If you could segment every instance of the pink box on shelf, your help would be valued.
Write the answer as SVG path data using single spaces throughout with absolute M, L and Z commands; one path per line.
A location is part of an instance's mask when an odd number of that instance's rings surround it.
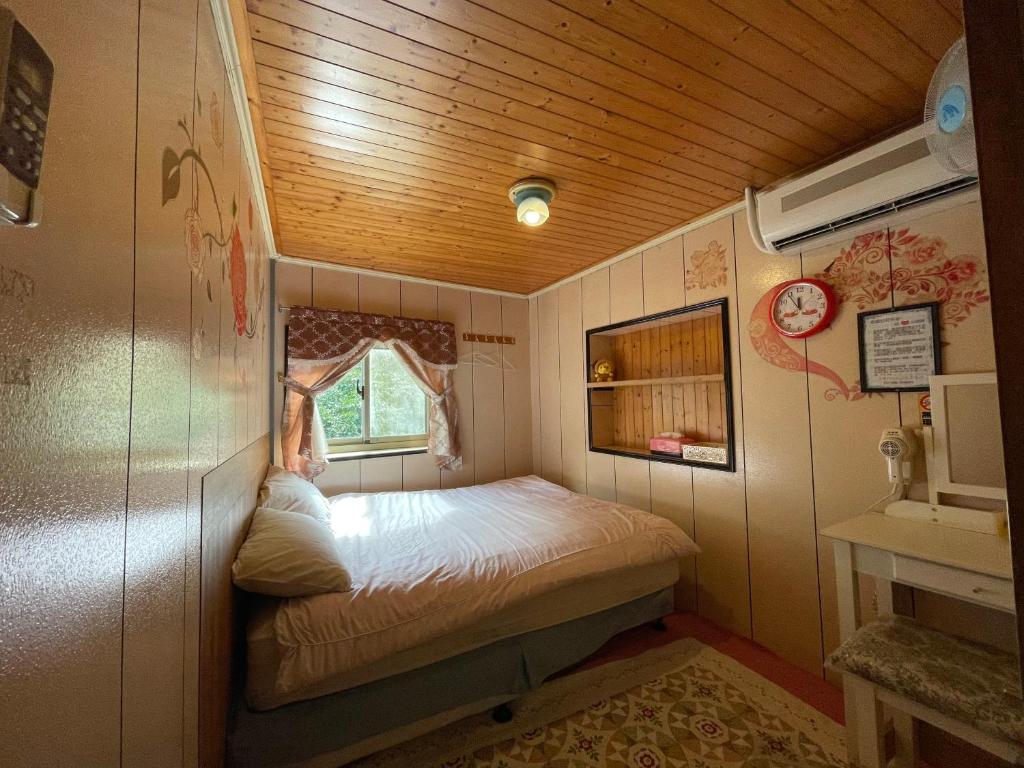
M 683 451 L 683 445 L 694 443 L 694 439 L 684 436 L 658 436 L 650 438 L 649 444 L 650 452 L 677 456 L 681 456 Z

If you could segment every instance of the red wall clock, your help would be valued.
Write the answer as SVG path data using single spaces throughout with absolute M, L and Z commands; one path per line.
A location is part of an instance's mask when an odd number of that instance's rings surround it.
M 838 302 L 830 285 L 820 280 L 808 278 L 788 281 L 775 287 L 770 310 L 771 322 L 778 333 L 790 338 L 806 338 L 826 329 L 835 317 Z

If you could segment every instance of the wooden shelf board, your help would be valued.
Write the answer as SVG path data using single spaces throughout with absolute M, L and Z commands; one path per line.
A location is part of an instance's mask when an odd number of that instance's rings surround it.
M 587 382 L 587 389 L 606 389 L 622 387 L 627 387 L 661 385 L 669 385 L 699 383 L 720 382 L 724 381 L 724 374 L 712 374 L 685 376 L 663 377 L 602 382 Z

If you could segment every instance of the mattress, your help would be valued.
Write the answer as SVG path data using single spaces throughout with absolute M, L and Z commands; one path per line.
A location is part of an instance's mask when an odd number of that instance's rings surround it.
M 628 507 L 576 494 L 532 476 L 452 490 L 343 495 L 331 498 L 331 524 L 354 585 L 353 591 L 268 602 L 253 614 L 249 624 L 247 694 L 250 706 L 261 710 L 346 689 L 438 661 L 500 639 L 594 613 L 666 587 L 678 580 L 678 559 L 697 552 L 696 545 L 671 522 Z

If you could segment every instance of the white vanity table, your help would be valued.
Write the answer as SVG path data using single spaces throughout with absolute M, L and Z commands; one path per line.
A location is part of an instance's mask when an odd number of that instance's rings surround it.
M 859 575 L 868 575 L 878 580 L 878 606 L 880 614 L 892 613 L 892 593 L 890 584 L 894 582 L 968 601 L 1014 614 L 1014 597 L 1009 540 L 1000 536 L 966 531 L 925 522 L 889 517 L 880 513 L 868 513 L 826 528 L 820 534 L 834 541 L 838 609 L 841 642 L 850 637 L 860 625 Z M 897 765 L 909 765 L 914 753 L 912 720 L 907 714 L 893 712 L 893 722 L 897 739 Z M 855 728 L 858 706 L 851 693 L 846 691 L 847 736 L 851 762 L 858 761 L 861 753 L 878 751 L 880 744 L 857 744 Z

